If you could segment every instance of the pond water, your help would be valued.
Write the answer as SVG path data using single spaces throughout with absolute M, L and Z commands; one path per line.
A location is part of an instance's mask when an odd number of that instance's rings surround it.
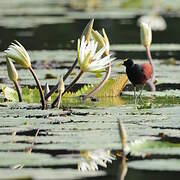
M 136 7 L 125 9 L 126 3 L 122 4 L 117 0 L 113 0 L 112 4 L 105 1 L 107 5 L 102 6 L 101 3 L 94 5 L 90 4 L 90 9 L 85 7 L 82 0 L 78 7 L 70 1 L 53 1 L 46 0 L 38 2 L 34 0 L 27 2 L 16 0 L 12 2 L 3 0 L 0 4 L 0 84 L 0 133 L 0 179 L 61 179 L 122 179 L 122 168 L 128 168 L 125 180 L 156 179 L 180 179 L 180 125 L 179 121 L 180 111 L 180 38 L 179 34 L 180 18 L 177 9 L 168 9 L 169 5 L 164 4 L 160 12 L 168 27 L 162 31 L 153 31 L 152 57 L 156 68 L 157 86 L 157 92 L 143 91 L 143 103 L 139 106 L 139 110 L 134 110 L 132 86 L 129 82 L 119 97 L 108 97 L 114 87 L 120 91 L 116 84 L 115 78 L 126 70 L 119 66 L 120 60 L 129 57 L 135 59 L 138 64 L 146 61 L 146 54 L 140 43 L 138 20 L 143 14 L 151 13 L 150 5 L 146 5 L 141 1 L 143 9 L 137 9 L 138 0 L 134 6 L 131 0 L 129 4 Z M 6 67 L 6 63 L 3 52 L 14 39 L 18 40 L 27 48 L 32 60 L 32 64 L 43 86 L 47 81 L 50 87 L 56 84 L 59 76 L 65 73 L 76 58 L 76 51 L 77 41 L 90 18 L 95 18 L 94 29 L 100 30 L 104 27 L 110 40 L 112 53 L 118 58 L 113 64 L 110 84 L 112 88 L 103 90 L 94 101 L 89 100 L 85 101 L 77 97 L 85 92 L 84 85 L 93 85 L 101 80 L 101 75 L 84 74 L 73 90 L 74 94 L 67 94 L 62 100 L 62 110 L 55 109 L 41 110 L 38 103 L 40 99 L 33 79 L 27 71 L 18 66 L 19 82 L 23 90 L 24 103 L 17 103 L 17 98 L 12 92 L 3 90 L 3 85 L 13 88 L 13 84 L 8 78 Z M 86 161 L 86 157 L 82 156 L 84 151 L 93 151 L 98 149 L 111 150 L 112 154 L 116 155 L 116 159 L 109 163 L 107 168 L 99 166 L 99 171 L 80 172 L 76 168 L 81 161 Z M 125 125 L 127 136 L 127 143 L 129 150 L 127 154 L 126 165 L 122 164 L 122 146 L 118 123 L 120 120 Z M 64 84 L 68 85 L 71 82 L 79 70 L 78 66 Z M 4 96 L 11 101 L 4 101 Z

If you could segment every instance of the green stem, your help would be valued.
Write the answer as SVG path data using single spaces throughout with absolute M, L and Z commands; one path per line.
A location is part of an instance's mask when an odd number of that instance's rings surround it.
M 79 79 L 82 75 L 83 73 L 82 69 L 79 74 L 77 76 L 71 83 L 71 84 L 68 85 L 65 90 L 62 94 L 63 96 L 63 94 L 71 89 Z M 59 97 L 57 96 L 55 100 L 52 102 L 51 107 L 55 107 L 56 103 L 57 104 Z
M 18 95 L 19 101 L 20 102 L 22 102 L 22 96 L 18 82 L 19 81 L 13 81 Z
M 62 95 L 71 89 L 79 79 L 82 75 L 83 73 L 83 71 L 81 70 L 74 80 L 70 83 L 72 84 L 70 84 L 66 87 L 64 93 L 63 91 Z
M 63 80 L 64 82 L 71 73 L 77 64 L 78 63 L 78 59 L 76 58 L 73 64 L 63 77 Z
M 71 73 L 77 64 L 78 60 L 77 59 L 77 57 L 73 64 L 70 68 L 66 73 L 63 78 L 63 80 L 64 82 Z M 50 91 L 45 97 L 46 100 L 58 89 L 59 81 Z
M 137 98 L 137 105 L 139 102 L 140 99 L 142 103 L 143 101 L 141 95 L 145 85 L 144 83 L 141 89 L 140 93 Z
M 33 69 L 32 68 L 31 66 L 29 69 L 33 76 L 36 82 L 37 86 L 39 90 L 41 101 L 42 105 L 42 109 L 45 109 L 46 107 L 46 103 L 45 98 L 43 93 L 42 88 L 38 79 Z
M 57 108 L 60 109 L 61 101 L 62 93 L 60 91 L 57 104 Z
M 90 98 L 91 97 L 99 91 L 101 90 L 101 89 L 105 84 L 109 78 L 111 73 L 111 66 L 110 64 L 107 68 L 105 77 L 104 78 L 97 87 L 94 87 L 96 88 L 92 90 L 89 94 L 84 97 L 84 99 Z

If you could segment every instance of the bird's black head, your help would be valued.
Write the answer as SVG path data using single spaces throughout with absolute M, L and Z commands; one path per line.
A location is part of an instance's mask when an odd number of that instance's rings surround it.
M 127 67 L 132 67 L 130 66 L 134 65 L 134 63 L 132 59 L 127 59 L 126 61 L 125 59 L 123 65 Z

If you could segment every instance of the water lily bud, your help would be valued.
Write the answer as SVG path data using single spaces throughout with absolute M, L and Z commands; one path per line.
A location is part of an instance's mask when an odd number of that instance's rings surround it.
M 140 34 L 142 46 L 143 45 L 146 47 L 150 47 L 152 40 L 152 33 L 150 24 L 145 23 L 141 23 L 140 30 Z
M 48 83 L 46 83 L 44 87 L 44 96 L 46 96 L 50 91 Z M 50 101 L 51 100 L 51 96 L 49 97 L 48 97 L 47 101 Z
M 105 46 L 106 46 L 106 50 L 104 54 L 105 55 L 109 55 L 110 46 L 108 37 L 107 36 L 104 29 L 102 29 L 103 36 L 97 31 L 92 30 L 92 35 L 95 41 L 98 42 L 98 49 L 100 49 Z
M 110 47 L 109 40 L 105 31 L 103 27 L 102 31 L 104 38 L 105 43 L 107 47 L 106 52 L 105 50 L 106 54 L 106 55 L 110 55 L 109 54 Z
M 91 19 L 84 29 L 82 35 L 81 36 L 81 40 L 84 35 L 85 37 L 85 39 L 88 43 L 90 40 L 91 34 L 94 22 L 94 19 Z
M 6 56 L 6 61 L 7 67 L 8 75 L 10 79 L 11 80 L 15 82 L 19 81 L 18 80 L 18 74 L 14 65 L 11 60 L 9 60 Z
M 100 49 L 106 45 L 104 39 L 102 35 L 97 31 L 92 30 L 92 35 L 95 41 L 98 42 L 98 49 Z
M 59 83 L 59 89 L 58 87 L 59 93 L 63 94 L 62 93 L 64 92 L 65 88 L 63 78 L 63 76 L 61 76 Z
M 31 66 L 31 61 L 29 56 L 27 52 L 23 46 L 17 41 L 14 42 L 16 43 L 11 43 L 11 44 L 5 52 L 7 57 L 12 59 L 13 60 L 18 64 L 22 65 L 25 68 L 30 68 Z

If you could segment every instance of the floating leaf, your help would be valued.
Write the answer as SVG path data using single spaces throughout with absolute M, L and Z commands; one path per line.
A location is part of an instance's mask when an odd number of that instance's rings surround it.
M 77 97 L 85 94 L 91 91 L 93 87 L 93 85 L 84 85 L 82 88 L 75 92 L 67 92 L 62 96 L 65 97 L 69 97 L 67 98 L 73 97 Z
M 127 75 L 123 74 L 119 75 L 115 78 L 117 79 L 109 79 L 102 89 L 98 92 L 96 96 L 99 97 L 112 97 L 119 96 L 123 89 L 126 85 L 128 81 Z
M 7 87 L 4 85 L 2 85 L 1 89 L 2 87 L 2 93 L 5 98 L 6 99 L 12 101 L 17 101 L 18 99 L 17 92 L 13 89 L 9 87 Z
M 170 65 L 177 65 L 176 59 L 174 58 L 170 58 L 168 59 L 163 61 L 159 64 Z
M 128 167 L 135 169 L 147 170 L 149 171 L 151 170 L 155 171 L 153 170 L 160 171 L 178 171 L 179 173 L 180 169 L 180 160 L 178 159 L 154 159 L 152 160 L 143 160 L 133 161 L 128 163 Z
M 157 155 L 180 155 L 180 143 L 174 143 L 165 141 L 157 140 L 152 140 L 148 139 L 150 140 L 137 140 L 129 145 L 129 150 L 132 155 L 143 156 L 154 154 Z

